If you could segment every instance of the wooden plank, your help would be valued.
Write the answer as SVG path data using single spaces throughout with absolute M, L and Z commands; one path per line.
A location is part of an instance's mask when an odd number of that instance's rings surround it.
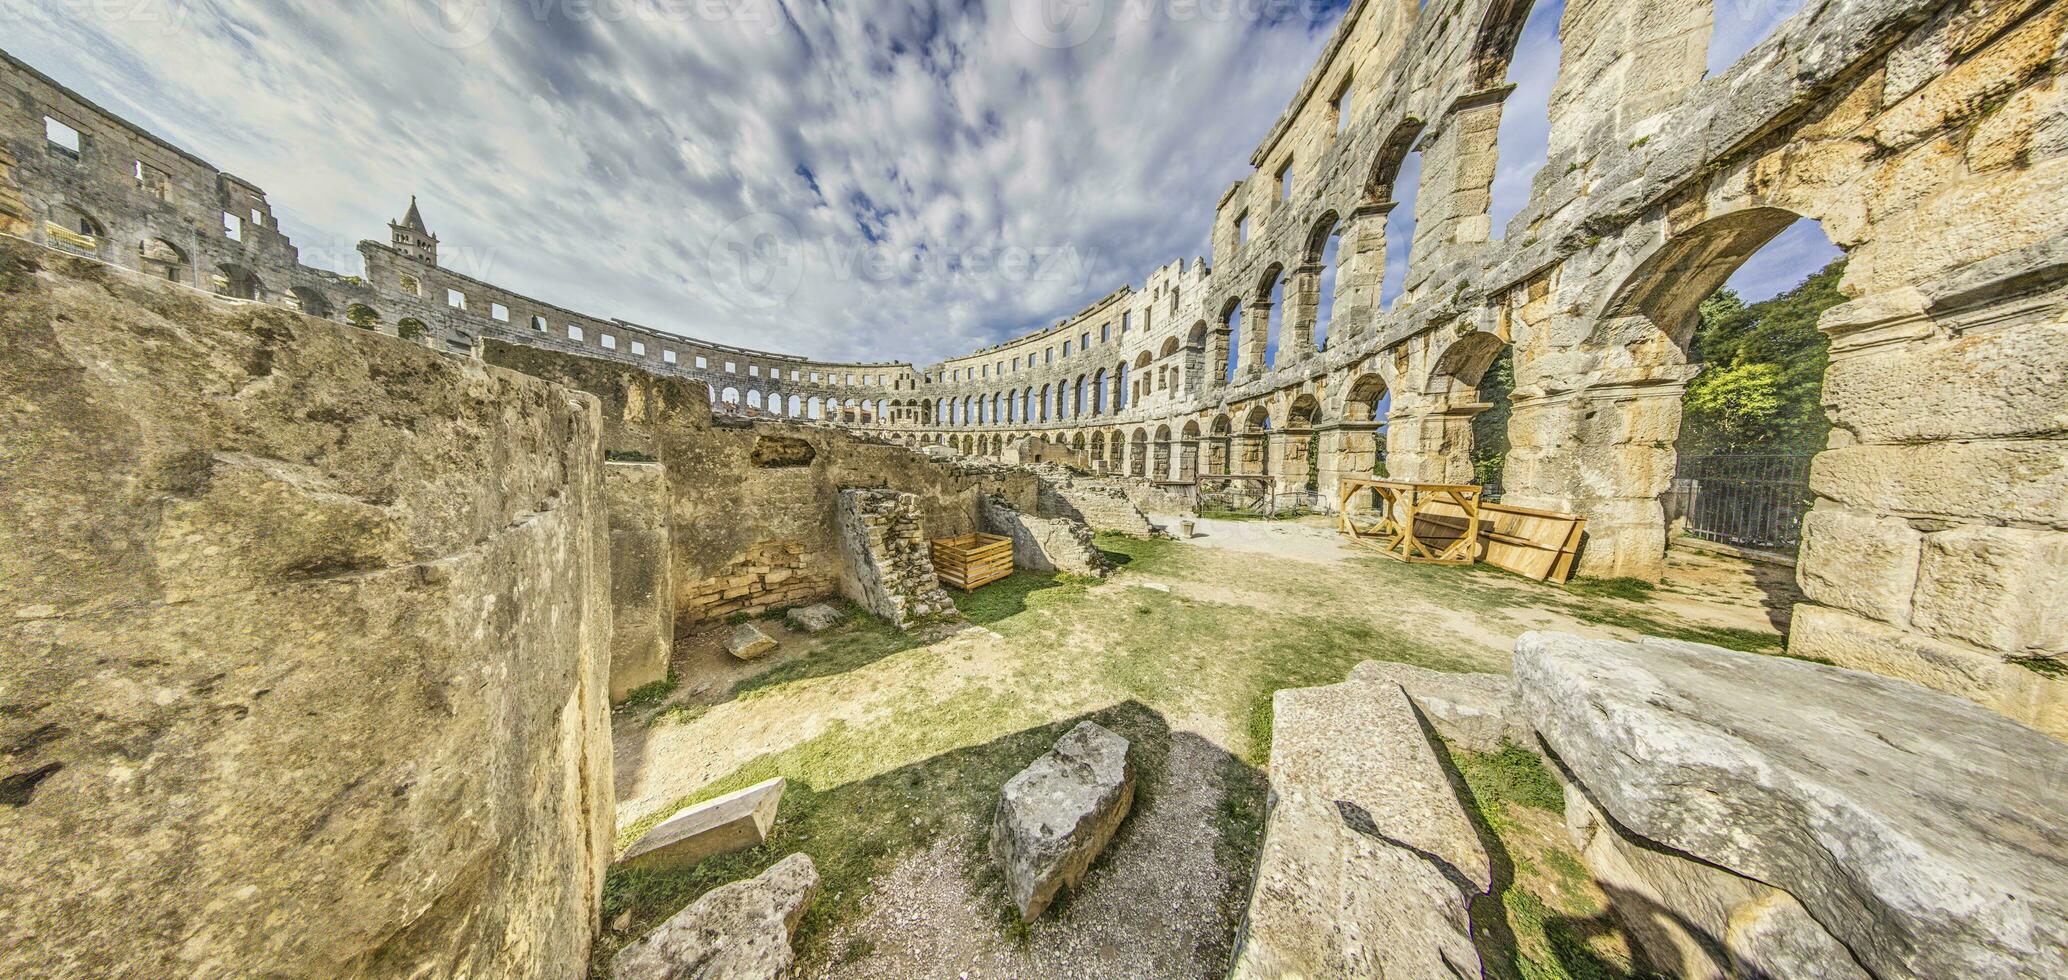
M 930 548 L 938 578 L 944 583 L 968 592 L 1010 576 L 1014 567 L 1012 538 L 984 533 L 932 540 Z

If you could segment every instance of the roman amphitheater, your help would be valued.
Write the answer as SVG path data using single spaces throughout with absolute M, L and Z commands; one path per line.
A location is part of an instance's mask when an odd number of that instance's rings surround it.
M 720 344 L 546 302 L 451 270 L 417 201 L 346 271 L 305 266 L 260 188 L 102 109 L 26 63 L 0 52 L 0 710 L 0 973 L 16 977 L 1429 977 L 2056 978 L 2068 975 L 2068 1 L 1812 0 L 1723 72 L 1707 71 L 1710 1 L 1568 0 L 1543 166 L 1520 213 L 1497 229 L 1490 209 L 1509 72 L 1529 0 L 1354 0 L 1238 182 L 1197 215 L 1212 255 L 1176 259 L 1047 328 L 937 364 L 839 363 Z M 1700 307 L 1762 246 L 1806 218 L 1845 253 L 1820 399 L 1831 430 L 1810 468 L 1799 550 L 1781 565 L 1694 547 L 1671 503 Z M 1494 364 L 1503 363 L 1506 451 L 1491 479 L 1474 464 Z M 1383 290 L 1396 194 L 1415 217 L 1397 298 Z

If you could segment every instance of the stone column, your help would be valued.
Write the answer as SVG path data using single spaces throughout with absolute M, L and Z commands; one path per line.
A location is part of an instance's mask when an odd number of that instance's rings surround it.
M 1252 301 L 1244 307 L 1241 320 L 1240 351 L 1238 358 L 1236 382 L 1260 375 L 1266 370 L 1269 322 L 1272 305 L 1267 299 Z
M 1385 223 L 1395 203 L 1389 202 L 1359 206 L 1344 217 L 1340 234 L 1336 303 L 1333 309 L 1331 331 L 1342 342 L 1368 335 L 1381 305 L 1386 256 Z
M 1416 228 L 1411 247 L 1410 269 L 1433 268 L 1432 254 L 1455 243 L 1480 243 L 1490 238 L 1491 189 L 1497 162 L 1497 140 L 1504 99 L 1513 86 L 1504 85 L 1458 97 L 1434 131 L 1424 136 L 1423 169 L 1416 207 Z
M 1286 308 L 1283 314 L 1280 359 L 1298 358 L 1314 351 L 1313 336 L 1318 315 L 1320 285 L 1323 268 L 1318 265 L 1300 266 L 1291 272 L 1284 291 Z
M 1171 443 L 1167 441 L 1158 441 L 1153 444 L 1153 452 L 1150 479 L 1157 480 L 1165 480 L 1170 479 L 1171 469 Z
M 1334 510 L 1342 479 L 1372 476 L 1375 472 L 1378 444 L 1378 435 L 1382 422 L 1344 422 L 1322 430 L 1319 435 L 1317 488 L 1324 508 Z
M 1428 397 L 1418 399 L 1396 396 L 1387 419 L 1387 452 L 1388 476 L 1393 479 L 1418 482 L 1460 484 L 1473 483 L 1471 419 L 1491 406 L 1485 403 Z
M 1185 482 L 1196 481 L 1200 456 L 1200 440 L 1180 440 L 1178 468 L 1176 479 Z
M 1682 393 L 1697 368 L 1675 363 L 1601 373 L 1579 390 L 1547 394 L 1518 388 L 1513 397 L 1509 428 L 1510 446 L 1503 475 L 1506 504 L 1583 514 L 1589 521 L 1577 574 L 1595 577 L 1635 577 L 1656 581 L 1663 573 L 1667 535 L 1661 497 L 1670 487 L 1676 464 Z
M 1304 491 L 1310 470 L 1310 463 L 1307 457 L 1307 448 L 1309 441 L 1314 435 L 1313 430 L 1304 428 L 1279 431 L 1271 435 L 1271 472 L 1282 477 L 1282 489 L 1289 491 Z

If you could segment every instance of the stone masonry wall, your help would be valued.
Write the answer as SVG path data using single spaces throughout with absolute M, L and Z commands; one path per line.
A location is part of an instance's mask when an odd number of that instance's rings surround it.
M 641 686 L 663 680 L 667 675 L 673 644 L 675 613 L 671 530 L 668 517 L 670 499 L 664 470 L 657 464 L 614 462 L 605 464 L 605 487 L 609 504 L 613 614 L 610 696 L 615 702 Z
M 1040 572 L 1059 572 L 1101 578 L 1110 571 L 1112 565 L 1095 545 L 1093 531 L 1084 521 L 1072 517 L 1031 515 L 1017 510 L 1002 498 L 988 495 L 982 502 L 982 530 L 986 533 L 1010 537 L 1014 540 L 1015 567 Z
M 613 833 L 607 689 L 611 611 L 596 402 L 514 373 L 274 308 L 223 305 L 189 290 L 10 240 L 0 240 L 0 653 L 0 842 L 12 879 L 0 893 L 0 976 L 579 976 L 587 965 Z
M 842 590 L 872 613 L 905 630 L 934 617 L 957 617 L 956 607 L 938 581 L 930 555 L 930 537 L 915 496 L 891 490 L 851 489 L 839 493 L 840 527 L 848 558 Z

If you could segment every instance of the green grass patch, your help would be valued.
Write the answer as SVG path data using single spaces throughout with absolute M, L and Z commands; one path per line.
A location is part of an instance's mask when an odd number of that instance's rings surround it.
M 1566 584 L 1566 590 L 1573 595 L 1601 598 L 1620 599 L 1630 601 L 1644 601 L 1651 597 L 1656 588 L 1653 583 L 1637 578 L 1620 577 L 1616 578 L 1585 578 L 1573 579 Z
M 1044 607 L 1082 595 L 1086 581 L 1073 576 L 1038 573 L 1019 570 L 1007 578 L 970 592 L 951 589 L 949 593 L 957 608 L 970 623 L 995 629 L 1002 623 L 1034 608 Z
M 819 636 L 817 645 L 805 656 L 783 662 L 762 673 L 736 683 L 732 689 L 733 696 L 741 698 L 759 696 L 785 685 L 814 678 L 846 673 L 920 646 L 919 640 L 877 617 L 852 612 L 846 621 Z
M 981 893 L 1009 915 L 1001 876 L 982 852 L 1000 787 L 1086 717 L 1129 739 L 1140 793 L 1151 791 L 1162 775 L 1171 736 L 1161 717 L 1138 703 L 1125 703 L 1083 716 L 1045 723 L 1029 722 L 1015 700 L 1002 693 L 971 695 L 910 710 L 911 716 L 864 730 L 840 724 L 804 743 L 757 759 L 704 788 L 624 828 L 616 842 L 621 849 L 680 809 L 779 775 L 789 780 L 775 823 L 766 842 L 743 852 L 711 858 L 686 871 L 611 871 L 605 882 L 603 919 L 607 922 L 629 909 L 633 923 L 627 933 L 600 941 L 591 965 L 602 976 L 618 945 L 637 937 L 716 886 L 758 875 L 788 854 L 809 854 L 821 877 L 820 895 L 800 926 L 797 943 L 808 956 L 850 959 L 866 955 L 869 947 L 826 948 L 832 935 L 862 912 L 870 880 L 894 869 L 898 863 L 948 837 L 960 837 L 971 844 L 962 856 Z
M 1492 754 L 1457 751 L 1452 754 L 1453 763 L 1469 789 L 1483 820 L 1498 831 L 1509 822 L 1508 807 L 1519 806 L 1555 813 L 1564 811 L 1563 789 L 1535 753 L 1508 743 L 1499 752 Z
M 627 712 L 658 704 L 674 693 L 680 681 L 671 667 L 664 678 L 636 688 L 629 692 L 624 699 L 614 706 L 614 710 Z

